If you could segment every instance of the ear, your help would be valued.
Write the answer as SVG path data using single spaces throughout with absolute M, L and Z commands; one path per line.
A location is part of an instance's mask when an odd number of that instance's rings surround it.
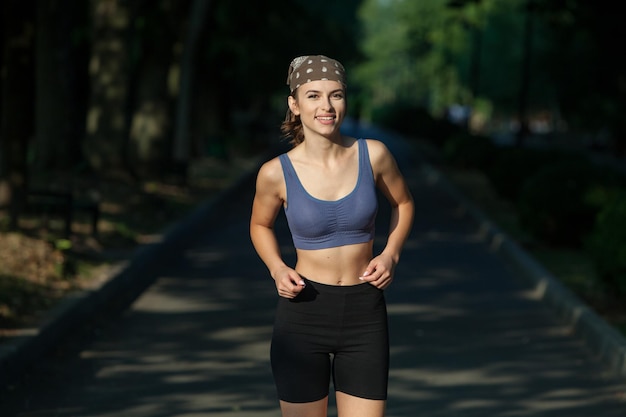
M 290 95 L 289 97 L 288 95 L 288 104 L 289 108 L 294 115 L 299 116 L 299 107 L 297 102 L 295 98 L 294 97 Z

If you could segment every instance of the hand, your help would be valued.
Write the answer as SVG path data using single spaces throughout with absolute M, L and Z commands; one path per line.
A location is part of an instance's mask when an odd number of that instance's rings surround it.
M 295 270 L 286 267 L 277 271 L 274 275 L 275 283 L 279 296 L 290 299 L 294 298 L 304 289 L 306 285 L 304 281 Z
M 391 283 L 393 279 L 396 263 L 391 256 L 384 254 L 380 254 L 380 255 L 372 259 L 369 263 L 365 271 L 359 279 L 367 282 L 382 290 L 388 287 Z

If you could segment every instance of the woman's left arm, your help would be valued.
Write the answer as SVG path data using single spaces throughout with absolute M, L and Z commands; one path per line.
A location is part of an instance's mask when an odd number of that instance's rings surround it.
M 414 202 L 404 177 L 401 173 L 393 156 L 382 142 L 375 140 L 367 140 L 373 170 L 377 186 L 385 196 L 391 205 L 390 229 L 386 244 L 382 252 L 371 260 L 366 270 L 360 278 L 381 289 L 385 288 L 392 282 L 395 268 L 399 261 L 402 249 L 410 233 L 412 227 L 414 214 Z

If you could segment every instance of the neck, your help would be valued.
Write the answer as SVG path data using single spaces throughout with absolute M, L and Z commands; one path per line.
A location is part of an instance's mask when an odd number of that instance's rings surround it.
M 334 138 L 318 137 L 315 136 L 311 137 L 307 137 L 301 145 L 303 147 L 303 151 L 307 156 L 309 158 L 318 158 L 328 160 L 336 157 L 344 153 L 355 141 L 355 139 L 347 136 L 338 135 Z

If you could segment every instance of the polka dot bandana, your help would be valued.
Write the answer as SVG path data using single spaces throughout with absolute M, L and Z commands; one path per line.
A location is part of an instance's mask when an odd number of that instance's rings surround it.
M 321 55 L 314 56 L 301 56 L 293 59 L 290 65 L 287 80 L 287 85 L 289 85 L 291 93 L 303 84 L 313 81 L 322 80 L 338 81 L 346 88 L 346 79 L 345 70 L 342 64 L 331 58 Z

